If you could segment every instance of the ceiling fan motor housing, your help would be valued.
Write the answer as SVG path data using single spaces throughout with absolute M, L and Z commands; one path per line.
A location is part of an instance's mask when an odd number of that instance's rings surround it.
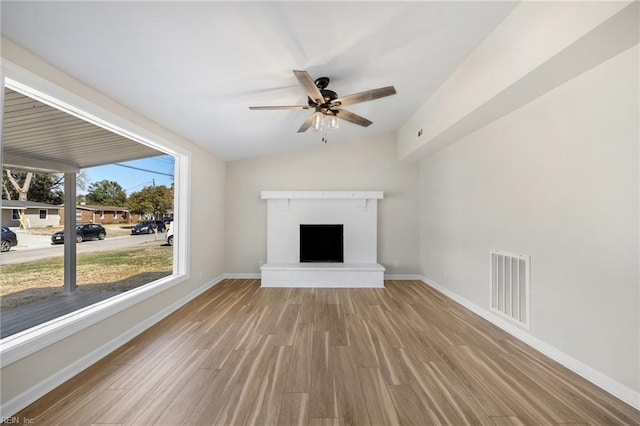
M 318 77 L 314 82 L 318 88 L 325 101 L 319 104 L 309 97 L 308 98 L 308 102 L 309 106 L 313 106 L 320 110 L 325 110 L 325 114 L 331 107 L 331 102 L 339 97 L 338 96 L 337 93 L 331 90 L 326 89 L 330 81 L 329 77 Z
M 309 97 L 308 98 L 308 105 L 310 106 L 322 108 L 331 108 L 331 101 L 332 101 L 338 98 L 337 93 L 331 90 L 324 89 L 320 89 L 321 94 L 324 98 L 324 102 L 319 104 Z

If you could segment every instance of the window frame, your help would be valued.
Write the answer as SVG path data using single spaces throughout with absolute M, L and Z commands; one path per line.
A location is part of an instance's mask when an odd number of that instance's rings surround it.
M 39 219 L 42 220 L 47 220 L 48 218 L 48 209 L 39 209 Z M 44 218 L 43 215 L 43 211 L 44 213 Z
M 93 102 L 89 99 L 39 76 L 4 58 L 0 75 L 3 79 L 4 86 L 19 92 L 139 143 L 149 146 L 174 158 L 174 211 L 178 213 L 178 217 L 188 218 L 191 185 L 190 176 L 191 150 L 179 143 L 162 136 L 163 130 L 147 120 L 145 125 L 139 125 L 126 118 Z M 187 219 L 177 222 L 173 253 L 173 274 L 92 305 L 7 337 L 0 339 L 0 368 L 3 368 L 100 322 L 112 317 L 123 311 L 188 280 L 190 275 L 188 238 L 190 229 Z M 4 103 L 0 101 L 0 124 L 3 116 Z
M 12 220 L 17 221 L 21 220 L 20 219 L 20 217 L 19 213 L 20 209 L 12 209 Z

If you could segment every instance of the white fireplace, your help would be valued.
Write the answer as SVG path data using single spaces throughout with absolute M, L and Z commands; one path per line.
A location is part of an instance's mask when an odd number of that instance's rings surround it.
M 261 198 L 267 200 L 267 263 L 261 266 L 262 287 L 383 287 L 384 267 L 377 263 L 377 201 L 383 198 L 383 191 L 262 191 Z M 301 256 L 301 228 L 304 238 L 320 238 L 304 248 Z M 338 247 L 338 228 L 341 235 L 342 247 Z M 336 255 L 341 248 L 341 256 Z

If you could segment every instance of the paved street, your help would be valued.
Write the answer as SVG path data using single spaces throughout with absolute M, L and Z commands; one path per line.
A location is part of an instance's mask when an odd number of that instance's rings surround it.
M 63 256 L 64 248 L 64 244 L 52 245 L 50 236 L 32 235 L 25 233 L 18 233 L 18 246 L 12 247 L 10 251 L 0 254 L 0 265 L 12 264 L 52 257 Z M 77 243 L 77 253 L 84 253 L 115 250 L 125 248 L 139 246 L 142 248 L 153 244 L 165 244 L 165 233 L 157 233 L 159 234 L 129 236 L 109 237 L 102 241 L 97 240 L 93 240 Z

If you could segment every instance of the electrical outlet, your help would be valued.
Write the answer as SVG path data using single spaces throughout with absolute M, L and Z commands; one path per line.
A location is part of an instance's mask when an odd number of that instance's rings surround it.
M 398 268 L 399 263 L 398 262 L 396 259 L 394 262 L 393 260 L 393 266 L 394 268 Z

